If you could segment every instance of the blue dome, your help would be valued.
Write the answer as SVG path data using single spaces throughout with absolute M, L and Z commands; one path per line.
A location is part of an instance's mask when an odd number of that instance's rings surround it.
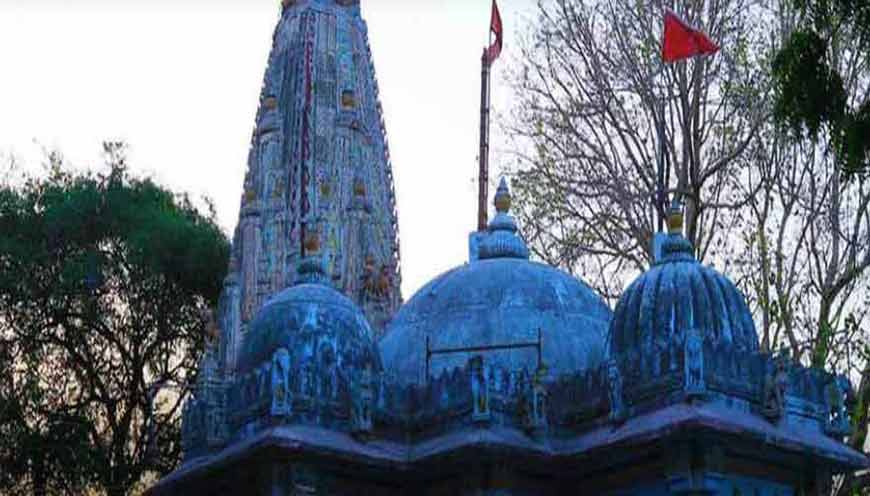
M 429 336 L 431 349 L 509 344 L 536 341 L 538 330 L 542 332 L 543 360 L 553 373 L 573 372 L 598 364 L 603 356 L 603 344 L 611 312 L 604 302 L 592 289 L 566 273 L 545 265 L 519 259 L 504 258 L 477 261 L 454 269 L 438 277 L 416 293 L 412 299 L 400 309 L 380 345 L 385 368 L 404 382 L 420 381 L 425 373 L 426 338 Z M 536 349 L 485 352 L 486 363 L 498 365 L 508 370 L 523 368 L 534 370 L 537 360 Z M 433 356 L 429 367 L 433 376 L 445 369 L 464 365 L 471 354 Z
M 737 351 L 758 351 L 759 343 L 752 317 L 742 294 L 729 279 L 714 270 L 699 263 L 693 256 L 691 244 L 680 234 L 669 234 L 662 247 L 663 258 L 637 279 L 625 290 L 616 307 L 608 339 L 608 353 L 615 357 L 633 353 L 642 354 L 654 349 L 664 350 L 674 342 L 681 343 L 688 330 L 696 329 L 704 340 L 715 347 L 728 347 Z
M 375 370 L 380 370 L 380 361 L 371 330 L 361 310 L 349 299 L 334 289 L 324 284 L 314 283 L 304 283 L 293 286 L 278 293 L 265 303 L 251 324 L 245 338 L 239 359 L 239 373 L 244 374 L 271 360 L 273 353 L 282 347 L 289 352 L 294 368 L 327 352 L 341 369 L 352 370 L 369 365 Z
M 424 286 L 398 312 L 380 343 L 380 347 L 385 369 L 404 382 L 422 382 L 425 374 L 427 337 L 432 350 L 537 342 L 540 330 L 543 344 L 543 361 L 553 374 L 568 373 L 594 366 L 603 359 L 604 343 L 611 312 L 601 297 L 585 284 L 564 272 L 546 265 L 528 261 L 528 249 L 517 235 L 514 219 L 507 214 L 511 198 L 503 182 L 496 197 L 497 213 L 480 245 L 480 259 L 446 272 Z M 537 365 L 537 350 L 533 348 L 481 352 L 486 363 L 511 371 L 522 369 L 534 370 Z M 464 366 L 473 352 L 432 355 L 429 373 L 434 376 L 447 369 Z

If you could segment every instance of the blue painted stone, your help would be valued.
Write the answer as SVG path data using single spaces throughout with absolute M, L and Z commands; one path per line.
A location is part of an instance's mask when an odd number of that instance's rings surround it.
M 742 294 L 729 279 L 711 268 L 701 264 L 693 257 L 691 244 L 679 234 L 669 234 L 662 246 L 663 258 L 640 276 L 625 290 L 616 307 L 608 336 L 608 354 L 617 358 L 631 352 L 645 354 L 655 349 L 664 350 L 674 343 L 681 343 L 689 329 L 697 329 L 703 340 L 715 348 L 724 347 L 737 351 L 754 352 L 759 350 L 759 342 L 751 314 Z
M 348 372 L 359 369 L 367 364 L 375 370 L 380 370 L 380 359 L 373 340 L 371 329 L 362 311 L 348 298 L 329 286 L 315 283 L 306 283 L 294 286 L 277 294 L 266 303 L 258 313 L 246 335 L 239 359 L 239 373 L 244 374 L 270 361 L 274 352 L 280 348 L 286 348 L 291 356 L 291 363 L 295 366 L 318 357 L 327 350 L 332 355 L 338 367 Z
M 590 287 L 566 273 L 546 265 L 515 258 L 498 258 L 474 262 L 458 267 L 438 277 L 424 287 L 401 308 L 380 345 L 385 368 L 399 380 L 405 382 L 419 381 L 425 373 L 425 337 L 430 336 L 431 348 L 444 348 L 504 344 L 536 341 L 538 328 L 543 332 L 543 360 L 554 374 L 577 371 L 598 364 L 603 355 L 603 343 L 611 313 L 604 301 Z M 500 366 L 508 370 L 534 369 L 536 365 L 536 349 L 485 352 L 486 363 Z M 432 357 L 431 372 L 435 376 L 445 369 L 465 365 L 470 355 L 464 353 Z

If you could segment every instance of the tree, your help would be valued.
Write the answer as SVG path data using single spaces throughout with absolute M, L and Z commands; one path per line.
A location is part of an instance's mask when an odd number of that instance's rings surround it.
M 725 48 L 713 57 L 666 65 L 662 64 L 659 49 L 664 3 L 623 0 L 557 0 L 539 4 L 539 16 L 528 38 L 522 41 L 518 69 L 509 77 L 515 96 L 514 112 L 506 126 L 517 155 L 514 186 L 531 250 L 540 258 L 582 275 L 607 297 L 616 298 L 629 277 L 648 266 L 651 259 L 650 239 L 659 226 L 650 203 L 656 192 L 656 166 L 659 142 L 655 128 L 663 128 L 673 174 L 668 180 L 670 189 L 676 190 L 686 205 L 686 233 L 702 259 L 722 249 L 739 219 L 733 213 L 746 202 L 747 195 L 737 197 L 729 186 L 750 144 L 767 118 L 763 106 L 753 104 L 763 98 L 763 85 L 757 84 L 759 62 L 748 48 L 760 34 L 744 21 L 759 10 L 753 0 L 678 2 L 677 11 L 692 24 L 700 26 Z
M 867 434 L 867 408 L 870 397 L 870 350 L 866 320 L 870 292 L 870 177 L 856 173 L 847 181 L 840 172 L 839 149 L 807 137 L 807 127 L 773 119 L 782 103 L 767 96 L 782 95 L 775 79 L 780 50 L 807 18 L 793 0 L 700 2 L 677 2 L 678 11 L 721 43 L 722 51 L 704 63 L 666 69 L 665 81 L 646 91 L 658 53 L 662 3 L 639 6 L 626 0 L 559 0 L 539 4 L 540 15 L 523 47 L 522 69 L 511 76 L 518 104 L 506 127 L 520 150 L 514 172 L 514 191 L 524 232 L 535 255 L 585 277 L 613 300 L 629 279 L 649 266 L 648 237 L 656 229 L 648 199 L 653 193 L 654 130 L 661 114 L 667 116 L 666 137 L 677 174 L 670 182 L 687 196 L 687 233 L 701 262 L 717 265 L 742 288 L 754 313 L 763 351 L 787 350 L 796 361 L 848 373 L 855 384 L 858 407 L 853 413 L 852 447 L 863 449 Z M 867 96 L 870 71 L 867 59 L 839 52 L 844 94 Z M 662 95 L 662 87 L 671 88 L 665 113 L 656 110 L 655 92 Z M 689 78 L 692 84 L 682 84 L 679 73 L 710 70 L 709 77 Z M 838 44 L 858 47 L 862 43 L 849 41 L 857 31 L 839 31 Z M 848 480 L 841 486 L 843 494 L 868 481 Z M 824 123 L 817 136 L 822 137 L 834 127 Z M 700 153 L 673 156 L 687 147 Z M 704 65 L 720 63 L 718 72 Z M 695 101 L 697 83 L 703 89 Z
M 180 406 L 187 394 L 205 343 L 203 312 L 216 303 L 226 273 L 229 247 L 227 238 L 215 223 L 213 211 L 203 215 L 186 196 L 176 195 L 149 180 L 136 178 L 128 172 L 123 143 L 104 144 L 109 172 L 102 174 L 68 172 L 57 154 L 52 155 L 47 178 L 28 178 L 22 183 L 0 185 L 0 348 L 5 382 L 0 385 L 0 492 L 15 494 L 81 494 L 89 490 L 111 495 L 128 494 L 145 476 L 169 472 L 179 462 Z
M 870 61 L 870 2 L 863 0 L 792 0 L 796 15 L 796 23 L 774 59 L 773 69 L 776 85 L 776 115 L 779 121 L 788 125 L 796 137 L 827 142 L 827 152 L 833 153 L 838 165 L 848 174 L 863 172 L 870 166 L 870 79 L 867 74 Z

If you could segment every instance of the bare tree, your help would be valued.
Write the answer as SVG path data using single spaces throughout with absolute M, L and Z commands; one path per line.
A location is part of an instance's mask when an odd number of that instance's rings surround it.
M 668 161 L 673 172 L 668 178 L 669 188 L 679 192 L 686 206 L 686 232 L 702 259 L 724 247 L 736 220 L 733 210 L 745 206 L 747 195 L 735 196 L 736 190 L 727 187 L 740 160 L 767 117 L 763 106 L 753 104 L 763 97 L 754 79 L 758 62 L 747 47 L 756 42 L 744 19 L 756 10 L 752 0 L 729 0 L 713 2 L 632 2 L 625 0 L 556 0 L 539 4 L 539 16 L 531 33 L 521 42 L 521 57 L 509 79 L 516 93 L 516 106 L 505 127 L 518 151 L 513 169 L 520 210 L 534 254 L 582 275 L 607 296 L 614 297 L 624 286 L 624 277 L 646 267 L 651 259 L 650 240 L 658 225 L 650 203 L 656 190 L 657 126 L 664 129 Z M 663 7 L 673 7 L 691 23 L 700 26 L 725 47 L 717 56 L 664 66 L 660 61 L 659 42 Z
M 859 175 L 844 179 L 828 140 L 798 141 L 770 118 L 773 112 L 771 61 L 793 29 L 798 15 L 791 1 L 759 2 L 736 0 L 638 4 L 624 0 L 555 0 L 539 4 L 539 16 L 524 42 L 519 69 L 509 77 L 516 94 L 516 108 L 505 126 L 518 151 L 514 167 L 516 197 L 526 236 L 536 256 L 582 275 L 610 299 L 617 297 L 628 280 L 650 265 L 650 236 L 658 228 L 650 200 L 655 192 L 656 127 L 663 124 L 672 173 L 667 182 L 686 202 L 686 232 L 700 260 L 718 265 L 742 287 L 755 313 L 763 350 L 788 349 L 796 361 L 848 373 L 855 383 L 859 408 L 854 412 L 851 446 L 863 450 L 867 434 L 867 405 L 870 398 L 870 370 L 866 327 L 870 277 L 870 178 Z M 659 50 L 661 9 L 673 6 L 693 24 L 701 27 L 724 47 L 714 57 L 660 69 Z M 852 95 L 866 95 L 870 89 L 869 65 L 848 48 L 850 32 L 844 30 L 831 46 L 843 48 L 835 59 Z M 866 482 L 848 477 L 841 484 L 842 495 Z

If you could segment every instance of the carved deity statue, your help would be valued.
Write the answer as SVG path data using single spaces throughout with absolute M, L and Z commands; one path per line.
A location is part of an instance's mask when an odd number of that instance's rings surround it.
M 842 376 L 837 376 L 828 383 L 825 388 L 825 399 L 827 414 L 825 421 L 825 430 L 828 435 L 835 437 L 842 437 L 848 435 L 850 431 L 850 424 L 848 402 L 849 404 L 852 390 L 851 385 L 846 377 Z
M 541 364 L 536 371 L 532 380 L 531 386 L 527 391 L 527 398 L 525 401 L 524 414 L 525 412 L 524 424 L 527 430 L 532 431 L 544 428 L 547 424 L 547 414 L 546 410 L 547 402 L 547 393 L 545 381 L 548 372 L 546 365 Z
M 695 396 L 703 394 L 706 390 L 704 378 L 703 341 L 698 329 L 690 329 L 687 333 L 684 345 L 684 390 L 687 396 Z
M 482 356 L 476 355 L 470 359 L 469 363 L 470 367 L 473 409 L 472 417 L 474 421 L 485 421 L 490 419 L 489 390 L 489 384 L 487 371 L 484 366 Z
M 625 406 L 623 400 L 623 386 L 621 373 L 618 364 L 616 360 L 611 360 L 607 366 L 608 397 L 610 405 L 610 421 L 621 422 L 625 419 Z
M 358 377 L 354 378 L 353 382 L 351 414 L 352 412 L 352 428 L 354 433 L 358 434 L 366 434 L 371 432 L 373 427 L 372 413 L 374 397 L 373 390 L 373 382 L 371 366 L 367 364 L 363 369 Z
M 763 391 L 762 412 L 764 416 L 771 420 L 779 419 L 785 411 L 785 396 L 789 380 L 787 366 L 786 357 L 780 356 L 772 362 L 768 362 L 768 369 L 765 378 Z
M 290 357 L 289 353 L 285 348 L 280 348 L 273 354 L 271 374 L 271 415 L 276 416 L 281 416 L 289 414 L 291 410 L 292 400 L 289 384 L 289 379 Z

